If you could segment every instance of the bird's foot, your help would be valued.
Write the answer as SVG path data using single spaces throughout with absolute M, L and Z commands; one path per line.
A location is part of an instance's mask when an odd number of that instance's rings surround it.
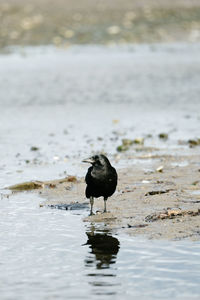
M 98 215 L 106 213 L 108 211 L 101 210 L 97 210 L 96 213 Z
M 92 212 L 90 212 L 89 216 L 96 215 Z

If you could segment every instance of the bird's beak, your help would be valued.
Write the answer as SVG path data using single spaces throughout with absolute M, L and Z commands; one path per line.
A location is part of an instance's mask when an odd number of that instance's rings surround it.
M 93 164 L 94 163 L 94 159 L 91 157 L 86 159 L 85 159 L 81 162 Z

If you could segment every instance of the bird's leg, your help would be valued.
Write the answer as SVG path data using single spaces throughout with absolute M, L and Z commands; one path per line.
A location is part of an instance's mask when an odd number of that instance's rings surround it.
M 90 212 L 90 216 L 94 214 L 93 211 L 94 198 L 92 197 L 90 197 L 90 206 L 91 204 Z
M 104 198 L 104 213 L 107 212 L 106 208 L 106 204 L 107 198 Z

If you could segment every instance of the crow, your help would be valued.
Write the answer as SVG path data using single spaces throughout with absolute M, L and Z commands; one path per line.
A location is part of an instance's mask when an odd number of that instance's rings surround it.
M 88 171 L 85 177 L 85 181 L 87 185 L 86 189 L 85 194 L 87 198 L 90 198 L 90 204 L 91 206 L 90 215 L 93 215 L 93 209 L 94 197 L 96 198 L 100 197 L 104 197 L 104 212 L 106 212 L 106 202 L 108 198 L 109 197 L 114 193 L 116 189 L 118 176 L 116 171 L 114 167 L 112 167 L 108 159 L 105 155 L 101 154 L 99 155 L 95 155 L 87 159 L 83 160 L 83 162 L 91 163 L 92 165 L 88 170 Z

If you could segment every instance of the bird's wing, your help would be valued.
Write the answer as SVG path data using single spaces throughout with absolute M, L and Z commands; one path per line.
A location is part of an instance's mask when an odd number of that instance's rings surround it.
M 117 173 L 115 169 L 115 168 L 112 167 L 111 171 L 112 177 L 111 175 L 112 181 L 117 181 L 118 177 Z
M 87 175 L 86 173 L 85 180 L 86 184 L 90 184 L 89 183 L 91 180 L 91 176 L 92 168 L 91 166 L 88 170 Z

